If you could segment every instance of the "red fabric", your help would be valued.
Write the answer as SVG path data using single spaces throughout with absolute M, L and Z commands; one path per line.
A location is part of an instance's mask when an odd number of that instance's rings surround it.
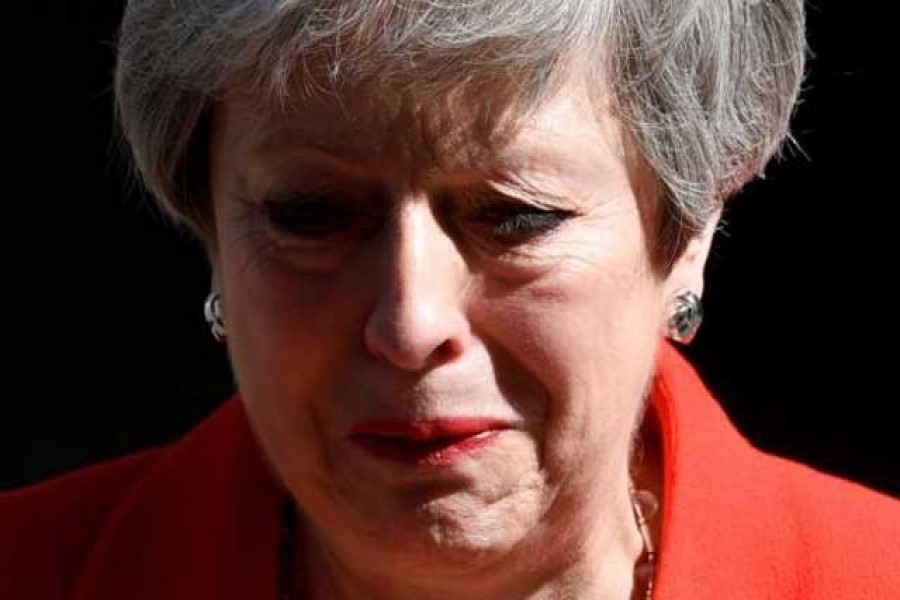
M 266 464 L 251 433 L 240 401 L 235 397 L 180 443 L 87 469 L 30 488 L 0 495 L 0 600 L 71 600 L 247 599 L 276 600 L 276 561 L 283 490 Z M 654 596 L 655 600 L 740 599 L 900 599 L 900 501 L 753 449 L 737 432 L 691 368 L 670 346 L 662 347 L 652 399 L 662 427 L 665 469 L 662 537 Z

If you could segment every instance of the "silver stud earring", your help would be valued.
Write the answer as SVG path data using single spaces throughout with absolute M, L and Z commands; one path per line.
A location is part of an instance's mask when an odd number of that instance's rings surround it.
M 226 335 L 226 330 L 221 302 L 221 297 L 220 293 L 216 291 L 211 291 L 204 304 L 204 315 L 213 336 L 218 342 L 224 342 Z
M 694 338 L 703 320 L 703 311 L 700 297 L 692 291 L 688 290 L 680 293 L 675 297 L 673 309 L 668 321 L 668 329 L 667 334 L 669 338 L 684 344 L 689 344 Z

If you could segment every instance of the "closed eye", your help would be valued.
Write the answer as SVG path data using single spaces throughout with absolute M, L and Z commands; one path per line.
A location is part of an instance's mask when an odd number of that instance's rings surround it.
M 317 194 L 291 194 L 272 195 L 263 202 L 264 215 L 270 226 L 279 233 L 302 239 L 313 240 L 329 238 L 356 231 L 371 224 L 375 217 L 374 211 L 364 209 L 356 204 L 348 203 Z
M 478 207 L 465 219 L 479 228 L 483 228 L 485 233 L 496 242 L 512 244 L 523 243 L 551 232 L 560 226 L 573 215 L 572 211 L 545 208 L 522 202 L 508 201 L 498 201 Z

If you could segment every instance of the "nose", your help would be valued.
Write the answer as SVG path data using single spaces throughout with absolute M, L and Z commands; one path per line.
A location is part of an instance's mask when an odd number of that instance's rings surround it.
M 389 220 L 382 268 L 378 278 L 378 292 L 375 303 L 365 325 L 365 344 L 371 355 L 404 371 L 415 372 L 427 370 L 456 359 L 465 351 L 471 336 L 463 305 L 466 267 L 454 240 L 442 229 L 428 202 L 403 202 Z

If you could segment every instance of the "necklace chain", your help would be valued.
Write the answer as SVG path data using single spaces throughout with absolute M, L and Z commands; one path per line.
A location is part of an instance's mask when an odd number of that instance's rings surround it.
M 632 482 L 629 482 L 629 491 L 635 519 L 643 544 L 643 552 L 635 567 L 635 580 L 640 581 L 645 581 L 643 600 L 652 600 L 656 560 L 656 554 L 642 501 L 652 506 L 653 513 L 658 506 L 658 501 L 652 493 L 646 490 L 636 491 Z

